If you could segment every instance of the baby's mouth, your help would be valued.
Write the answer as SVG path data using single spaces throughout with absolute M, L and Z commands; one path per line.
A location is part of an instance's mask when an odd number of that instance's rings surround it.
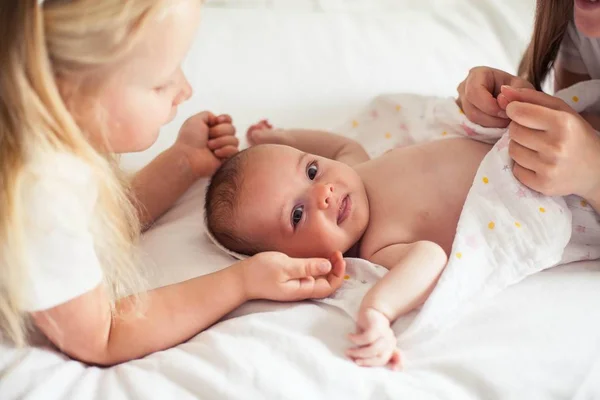
M 338 211 L 337 222 L 338 225 L 342 223 L 349 216 L 351 209 L 351 207 L 352 203 L 349 195 L 346 195 L 340 203 Z

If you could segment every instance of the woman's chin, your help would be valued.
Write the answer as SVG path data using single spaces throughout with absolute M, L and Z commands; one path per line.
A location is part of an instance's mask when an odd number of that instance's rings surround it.
M 584 12 L 581 10 L 576 9 L 574 15 L 574 21 L 578 31 L 587 37 L 594 38 L 600 37 L 600 8 L 591 12 Z

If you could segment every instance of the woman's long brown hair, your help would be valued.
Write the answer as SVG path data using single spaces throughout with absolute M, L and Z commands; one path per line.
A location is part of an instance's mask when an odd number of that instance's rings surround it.
M 555 61 L 563 38 L 566 32 L 569 23 L 573 17 L 573 0 L 538 0 L 536 9 L 535 22 L 532 38 L 520 62 L 518 70 L 519 75 L 531 82 L 537 90 L 541 90 L 541 86 L 548 73 L 551 69 Z

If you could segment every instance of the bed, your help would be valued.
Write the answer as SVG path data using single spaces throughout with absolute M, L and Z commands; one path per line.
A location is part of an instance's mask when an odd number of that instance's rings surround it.
M 359 368 L 344 358 L 345 335 L 355 327 L 350 317 L 334 308 L 311 302 L 281 304 L 259 301 L 244 305 L 210 329 L 175 348 L 111 368 L 87 367 L 47 348 L 15 349 L 0 343 L 0 399 L 420 399 L 600 399 L 600 262 L 582 262 L 537 273 L 484 303 L 457 324 L 431 340 L 403 349 L 406 365 L 404 372 Z M 171 144 L 184 118 L 203 109 L 231 113 L 240 132 L 264 116 L 278 126 L 335 129 L 379 93 L 401 92 L 450 96 L 471 66 L 489 65 L 513 72 L 531 32 L 534 0 L 453 0 L 214 0 L 207 3 L 198 37 L 184 68 L 195 90 L 193 98 L 181 107 L 178 118 L 165 128 L 157 144 L 144 153 L 124 156 L 123 167 L 134 171 Z M 141 248 L 152 287 L 189 279 L 225 267 L 231 260 L 208 242 L 202 227 L 202 203 L 205 180 L 193 186 L 163 218 L 144 236 Z

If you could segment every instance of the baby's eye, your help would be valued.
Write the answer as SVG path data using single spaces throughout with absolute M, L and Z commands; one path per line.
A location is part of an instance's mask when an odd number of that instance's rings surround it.
M 310 164 L 307 169 L 307 175 L 310 180 L 314 180 L 315 179 L 318 172 L 318 164 L 315 162 L 314 162 Z
M 295 208 L 292 212 L 291 221 L 292 219 L 292 224 L 293 228 L 297 228 L 296 227 L 301 220 L 303 215 L 304 209 L 303 211 L 304 206 L 300 206 Z

